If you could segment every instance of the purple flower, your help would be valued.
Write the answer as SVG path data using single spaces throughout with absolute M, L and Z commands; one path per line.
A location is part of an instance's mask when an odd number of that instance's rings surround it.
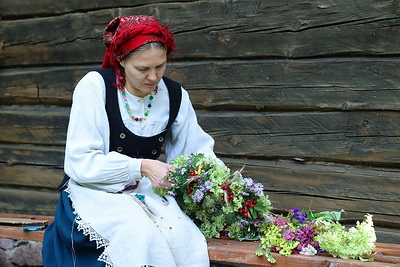
M 255 219 L 253 222 L 254 227 L 257 227 L 255 228 L 259 227 L 260 220 L 259 219 Z
M 249 178 L 243 178 L 244 184 L 247 188 L 250 188 L 253 184 L 254 183 L 253 179 Z
M 204 184 L 206 190 L 211 190 L 213 186 L 213 183 L 210 181 L 206 181 Z
M 292 230 L 288 229 L 289 230 L 285 230 L 282 235 L 283 238 L 286 239 L 287 242 L 290 242 L 295 236 L 294 232 Z
M 298 208 L 296 208 L 291 210 L 290 209 L 289 213 L 294 214 L 299 212 L 301 210 Z
M 273 219 L 273 223 L 274 221 L 278 227 L 287 226 L 288 220 L 286 220 L 280 217 L 277 217 Z
M 294 219 L 298 221 L 301 225 L 302 224 L 305 222 L 306 218 L 307 217 L 305 213 L 301 213 L 301 211 L 299 214 L 300 209 L 296 208 L 297 209 L 290 210 L 289 213 L 294 215 Z
M 201 202 L 204 196 L 204 195 L 203 191 L 199 190 L 195 190 L 197 191 L 191 196 L 194 201 L 198 203 Z
M 296 240 L 300 242 L 307 242 L 307 241 L 311 242 L 311 239 L 314 237 L 315 233 L 308 224 L 307 226 L 304 226 L 299 229 L 296 230 Z
M 258 196 L 262 196 L 263 194 L 263 189 L 264 189 L 262 184 L 260 183 L 255 183 L 251 189 L 257 197 Z

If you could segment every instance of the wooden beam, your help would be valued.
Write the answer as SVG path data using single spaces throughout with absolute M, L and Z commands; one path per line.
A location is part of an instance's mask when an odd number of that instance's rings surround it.
M 39 11 L 43 17 L 29 13 L 31 17 L 14 20 L 1 20 L 2 38 L 2 48 L 0 52 L 0 62 L 3 67 L 17 66 L 77 64 L 86 63 L 101 63 L 105 49 L 102 40 L 103 29 L 111 19 L 119 15 L 126 16 L 143 13 L 156 16 L 163 24 L 167 24 L 174 33 L 179 49 L 175 56 L 177 60 L 185 58 L 195 58 L 199 59 L 210 58 L 263 58 L 267 57 L 294 58 L 358 55 L 370 56 L 381 55 L 398 55 L 399 31 L 399 12 L 397 6 L 389 1 L 376 5 L 362 2 L 352 6 L 343 0 L 339 0 L 332 4 L 322 5 L 312 1 L 305 1 L 288 5 L 284 3 L 277 4 L 266 1 L 229 2 L 221 1 L 200 1 L 161 3 L 140 6 L 123 4 L 124 8 L 116 9 L 108 3 L 104 9 L 92 8 L 86 12 L 67 12 L 68 9 L 75 10 L 77 5 L 61 6 L 51 10 L 64 10 L 59 15 L 48 17 Z M 5 9 L 11 16 L 17 16 L 12 9 L 17 3 L 7 0 L 9 8 Z M 43 0 L 38 2 L 41 7 L 36 10 L 43 10 Z M 18 11 L 20 6 L 31 7 L 31 5 L 18 5 Z M 208 20 L 203 20 L 206 13 Z
M 282 110 L 313 110 L 318 111 L 341 110 L 345 111 L 364 110 L 400 110 L 400 106 L 397 101 L 400 97 L 400 82 L 396 71 L 399 61 L 395 58 L 370 58 L 354 57 L 348 58 L 281 60 L 272 59 L 260 60 L 243 60 L 218 62 L 212 61 L 175 63 L 168 67 L 166 76 L 177 80 L 188 90 L 194 105 L 197 109 L 217 109 L 261 111 Z M 79 66 L 49 67 L 14 69 L 6 69 L 0 72 L 0 104 L 46 104 L 66 106 L 70 106 L 72 93 L 76 84 L 88 71 L 98 69 L 99 65 Z
M 400 130 L 400 118 L 397 112 L 377 112 L 371 111 L 361 112 L 259 112 L 197 111 L 199 122 L 205 131 L 212 135 L 216 141 L 215 150 L 218 155 L 254 157 L 269 159 L 283 159 L 300 158 L 306 161 L 324 161 L 361 164 L 385 167 L 397 167 L 400 153 L 400 143 L 398 142 Z M 37 144 L 41 145 L 64 146 L 69 115 L 69 108 L 26 107 L 2 106 L 0 110 L 0 142 Z
M 265 257 L 254 255 L 260 242 L 237 241 L 225 238 L 219 239 L 207 239 L 208 250 L 211 264 L 227 264 L 230 266 L 295 266 L 303 267 L 312 266 L 326 266 L 328 263 L 335 266 L 365 266 L 365 263 L 357 260 L 346 260 L 338 258 L 334 258 L 327 254 L 319 254 L 315 256 L 308 256 L 297 254 L 293 254 L 289 256 L 283 256 L 276 253 L 272 253 L 277 262 L 274 264 L 269 263 Z M 377 243 L 373 254 L 365 257 L 368 258 L 373 258 L 374 262 L 368 264 L 368 266 L 387 266 L 388 263 L 393 264 L 400 263 L 400 245 L 381 243 Z M 0 238 L 27 240 L 42 242 L 44 231 L 22 231 L 20 226 L 12 225 L 0 225 Z M 17 219 L 24 218 L 30 220 L 32 219 L 52 221 L 54 217 L 48 216 L 41 216 L 13 214 L 0 213 L 0 218 L 10 218 L 10 216 Z

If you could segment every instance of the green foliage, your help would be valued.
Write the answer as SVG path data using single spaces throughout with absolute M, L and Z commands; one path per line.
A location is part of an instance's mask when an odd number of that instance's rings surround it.
M 250 178 L 244 178 L 240 171 L 231 173 L 229 169 L 225 166 L 217 163 L 215 159 L 206 156 L 202 154 L 194 154 L 189 157 L 180 156 L 170 163 L 175 167 L 175 172 L 170 172 L 167 177 L 174 186 L 170 189 L 153 189 L 157 194 L 164 196 L 168 194 L 174 196 L 178 204 L 185 213 L 192 219 L 207 238 L 216 237 L 223 235 L 227 235 L 233 239 L 244 240 L 250 240 L 259 239 L 261 234 L 265 230 L 268 223 L 264 216 L 269 213 L 271 206 L 268 196 L 263 194 L 263 187 L 260 183 L 256 183 Z
M 368 214 L 365 216 L 365 220 L 361 223 L 357 221 L 356 227 L 347 228 L 338 222 L 330 222 L 322 224 L 321 231 L 316 238 L 319 243 L 321 248 L 333 256 L 345 259 L 359 259 L 364 255 L 371 254 L 375 247 L 376 237 L 373 225 L 372 216 Z
M 272 217 L 270 224 L 265 231 L 256 254 L 260 256 L 265 255 L 270 262 L 274 262 L 271 252 L 276 252 L 285 256 L 295 253 L 309 255 L 313 255 L 320 251 L 325 251 L 335 257 L 339 257 L 345 259 L 359 259 L 363 261 L 368 261 L 361 257 L 370 254 L 375 247 L 376 237 L 371 215 L 366 215 L 365 220 L 361 223 L 357 222 L 356 227 L 347 228 L 339 223 L 338 221 L 344 211 L 336 212 L 325 211 L 327 212 L 314 213 L 308 210 L 307 214 L 303 213 L 298 209 L 290 210 L 287 216 L 281 215 Z

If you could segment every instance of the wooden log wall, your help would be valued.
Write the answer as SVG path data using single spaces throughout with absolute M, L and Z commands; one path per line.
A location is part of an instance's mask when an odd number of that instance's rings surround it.
M 166 75 L 182 83 L 190 94 L 201 124 L 216 140 L 215 151 L 233 170 L 247 164 L 244 174 L 263 183 L 277 212 L 299 207 L 318 211 L 345 209 L 345 222 L 353 223 L 367 213 L 373 214 L 379 242 L 400 243 L 400 9 L 398 0 L 364 0 L 356 1 L 338 0 L 264 1 L 260 0 L 158 1 L 154 0 L 132 1 L 124 0 L 110 1 L 100 0 L 94 1 L 2 0 L 0 13 L 0 212 L 53 215 L 58 194 L 54 188 L 62 180 L 65 138 L 72 92 L 75 84 L 87 71 L 99 68 L 104 52 L 102 33 L 106 24 L 114 17 L 141 14 L 154 15 L 174 32 L 179 49 Z

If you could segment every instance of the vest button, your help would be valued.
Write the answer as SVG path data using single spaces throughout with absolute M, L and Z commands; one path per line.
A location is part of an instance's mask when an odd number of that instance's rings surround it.
M 157 150 L 152 150 L 151 154 L 152 153 L 154 156 L 157 152 Z
M 123 148 L 121 147 L 117 147 L 117 152 L 122 152 L 123 150 Z
M 125 139 L 126 135 L 125 133 L 120 133 L 120 137 L 121 139 Z
M 163 142 L 164 141 L 164 137 L 159 137 L 158 140 L 159 142 Z

